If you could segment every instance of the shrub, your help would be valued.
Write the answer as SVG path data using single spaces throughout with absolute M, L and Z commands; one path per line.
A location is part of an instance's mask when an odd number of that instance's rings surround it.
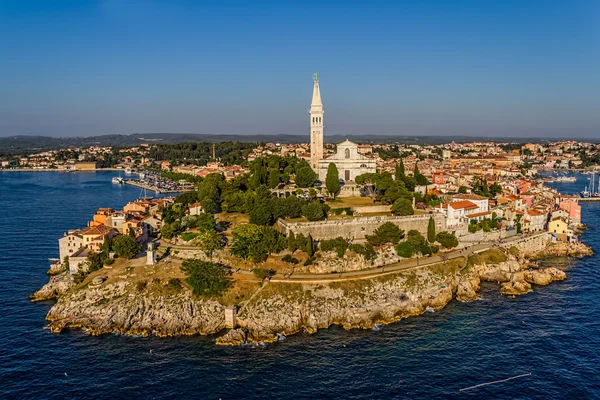
M 436 245 L 431 245 L 430 248 L 433 254 L 435 254 L 439 252 L 440 248 L 440 246 Z
M 448 249 L 452 248 L 457 247 L 459 243 L 458 240 L 454 234 L 447 232 L 441 232 L 437 234 L 437 240 L 444 248 Z
M 396 251 L 399 256 L 404 258 L 408 258 L 412 257 L 415 253 L 415 249 L 414 248 L 410 243 L 406 242 L 401 242 L 403 243 L 399 243 L 396 247 Z
M 183 241 L 189 241 L 197 237 L 198 235 L 197 233 L 193 232 L 183 232 L 180 236 Z
M 254 276 L 262 280 L 264 280 L 274 275 L 275 271 L 271 269 L 256 268 L 252 271 Z
M 314 256 L 309 257 L 306 261 L 305 261 L 303 265 L 306 266 L 312 265 L 316 259 L 316 257 Z
M 143 291 L 146 287 L 147 286 L 147 282 L 145 281 L 139 281 L 137 282 L 136 283 L 136 288 L 139 292 Z
M 183 287 L 181 282 L 180 279 L 176 278 L 172 278 L 168 280 L 167 284 L 167 288 L 171 291 L 176 292 L 180 292 L 182 288 Z
M 344 256 L 345 252 L 348 247 L 348 242 L 342 236 L 337 238 L 328 240 L 321 240 L 320 245 L 322 251 L 331 251 L 335 250 L 337 254 L 340 258 Z
M 299 262 L 299 260 L 295 258 L 288 254 L 282 258 L 282 261 L 294 264 L 298 264 Z

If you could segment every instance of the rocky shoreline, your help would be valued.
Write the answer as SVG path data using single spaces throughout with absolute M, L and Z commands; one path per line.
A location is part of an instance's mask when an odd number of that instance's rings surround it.
M 373 278 L 338 280 L 320 283 L 308 283 L 272 280 L 240 309 L 237 316 L 237 326 L 215 340 L 218 345 L 236 345 L 244 343 L 275 342 L 281 337 L 304 331 L 310 334 L 335 324 L 348 329 L 369 329 L 379 324 L 387 324 L 443 307 L 453 299 L 461 301 L 472 301 L 478 299 L 481 280 L 500 283 L 500 293 L 512 297 L 532 292 L 532 285 L 544 285 L 565 279 L 567 274 L 556 268 L 541 268 L 517 249 L 505 250 L 493 249 L 466 259 L 460 258 L 430 266 L 410 269 L 378 276 Z M 214 299 L 196 298 L 185 285 L 175 292 L 167 290 L 166 284 L 159 281 L 142 286 L 126 279 L 104 281 L 100 279 L 77 283 L 71 274 L 62 273 L 52 276 L 47 284 L 30 297 L 32 301 L 58 299 L 46 317 L 50 329 L 56 333 L 68 328 L 81 328 L 91 335 L 110 333 L 147 336 L 205 335 L 219 333 L 225 329 L 225 305 Z M 591 254 L 591 249 L 584 244 L 566 247 L 564 254 L 581 256 Z M 550 244 L 542 253 L 554 256 L 559 249 Z

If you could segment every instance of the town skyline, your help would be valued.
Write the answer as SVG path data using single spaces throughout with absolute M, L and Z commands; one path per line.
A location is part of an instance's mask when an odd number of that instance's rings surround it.
M 0 66 L 0 82 L 5 94 L 0 101 L 0 135 L 85 136 L 155 132 L 225 135 L 306 135 L 312 73 L 319 72 L 327 106 L 327 132 L 332 135 L 527 137 L 536 138 L 593 138 L 599 133 L 598 82 L 594 73 L 598 68 L 597 4 L 588 1 L 505 4 L 463 2 L 450 5 L 432 0 L 420 5 L 405 3 L 394 5 L 370 5 L 350 4 L 343 9 L 331 3 L 297 3 L 284 6 L 202 6 L 183 1 L 174 3 L 90 2 L 47 6 L 40 2 L 0 6 L 0 40 L 10 61 Z

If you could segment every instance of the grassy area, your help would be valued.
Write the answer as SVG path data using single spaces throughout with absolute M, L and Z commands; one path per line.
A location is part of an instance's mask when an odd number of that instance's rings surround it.
M 459 257 L 448 261 L 444 263 L 439 263 L 432 266 L 428 268 L 433 272 L 439 275 L 448 275 L 453 274 L 463 267 L 465 262 L 465 257 Z
M 479 265 L 484 263 L 489 264 L 497 264 L 509 260 L 505 253 L 498 249 L 491 249 L 484 252 L 470 256 L 467 263 L 467 266 L 470 267 L 475 265 Z
M 182 232 L 180 236 L 182 240 L 187 241 L 189 241 L 197 237 L 198 235 L 198 233 L 192 232 Z
M 345 197 L 341 198 L 338 198 L 334 200 L 326 202 L 332 208 L 339 208 L 361 206 L 366 206 L 379 205 L 379 203 L 374 204 L 371 199 L 372 198 L 366 197 Z

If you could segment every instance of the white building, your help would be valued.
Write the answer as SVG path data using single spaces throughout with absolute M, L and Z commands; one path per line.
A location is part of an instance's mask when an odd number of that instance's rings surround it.
M 310 110 L 310 148 L 311 160 L 310 165 L 315 171 L 319 166 L 319 160 L 321 160 L 323 156 L 323 139 L 324 133 L 323 116 L 324 112 L 321 98 L 318 78 L 318 74 L 315 72 L 313 81 L 314 83 L 312 100 Z
M 325 181 L 329 164 L 333 162 L 336 166 L 338 170 L 340 179 L 347 181 L 354 181 L 357 176 L 364 173 L 376 173 L 376 161 L 363 155 L 359 151 L 359 145 L 348 140 L 337 145 L 337 153 L 323 160 L 323 143 L 324 139 L 323 110 L 323 106 L 321 98 L 318 77 L 315 73 L 313 83 L 314 83 L 312 100 L 310 110 L 310 142 L 311 166 L 315 171 L 321 181 Z

